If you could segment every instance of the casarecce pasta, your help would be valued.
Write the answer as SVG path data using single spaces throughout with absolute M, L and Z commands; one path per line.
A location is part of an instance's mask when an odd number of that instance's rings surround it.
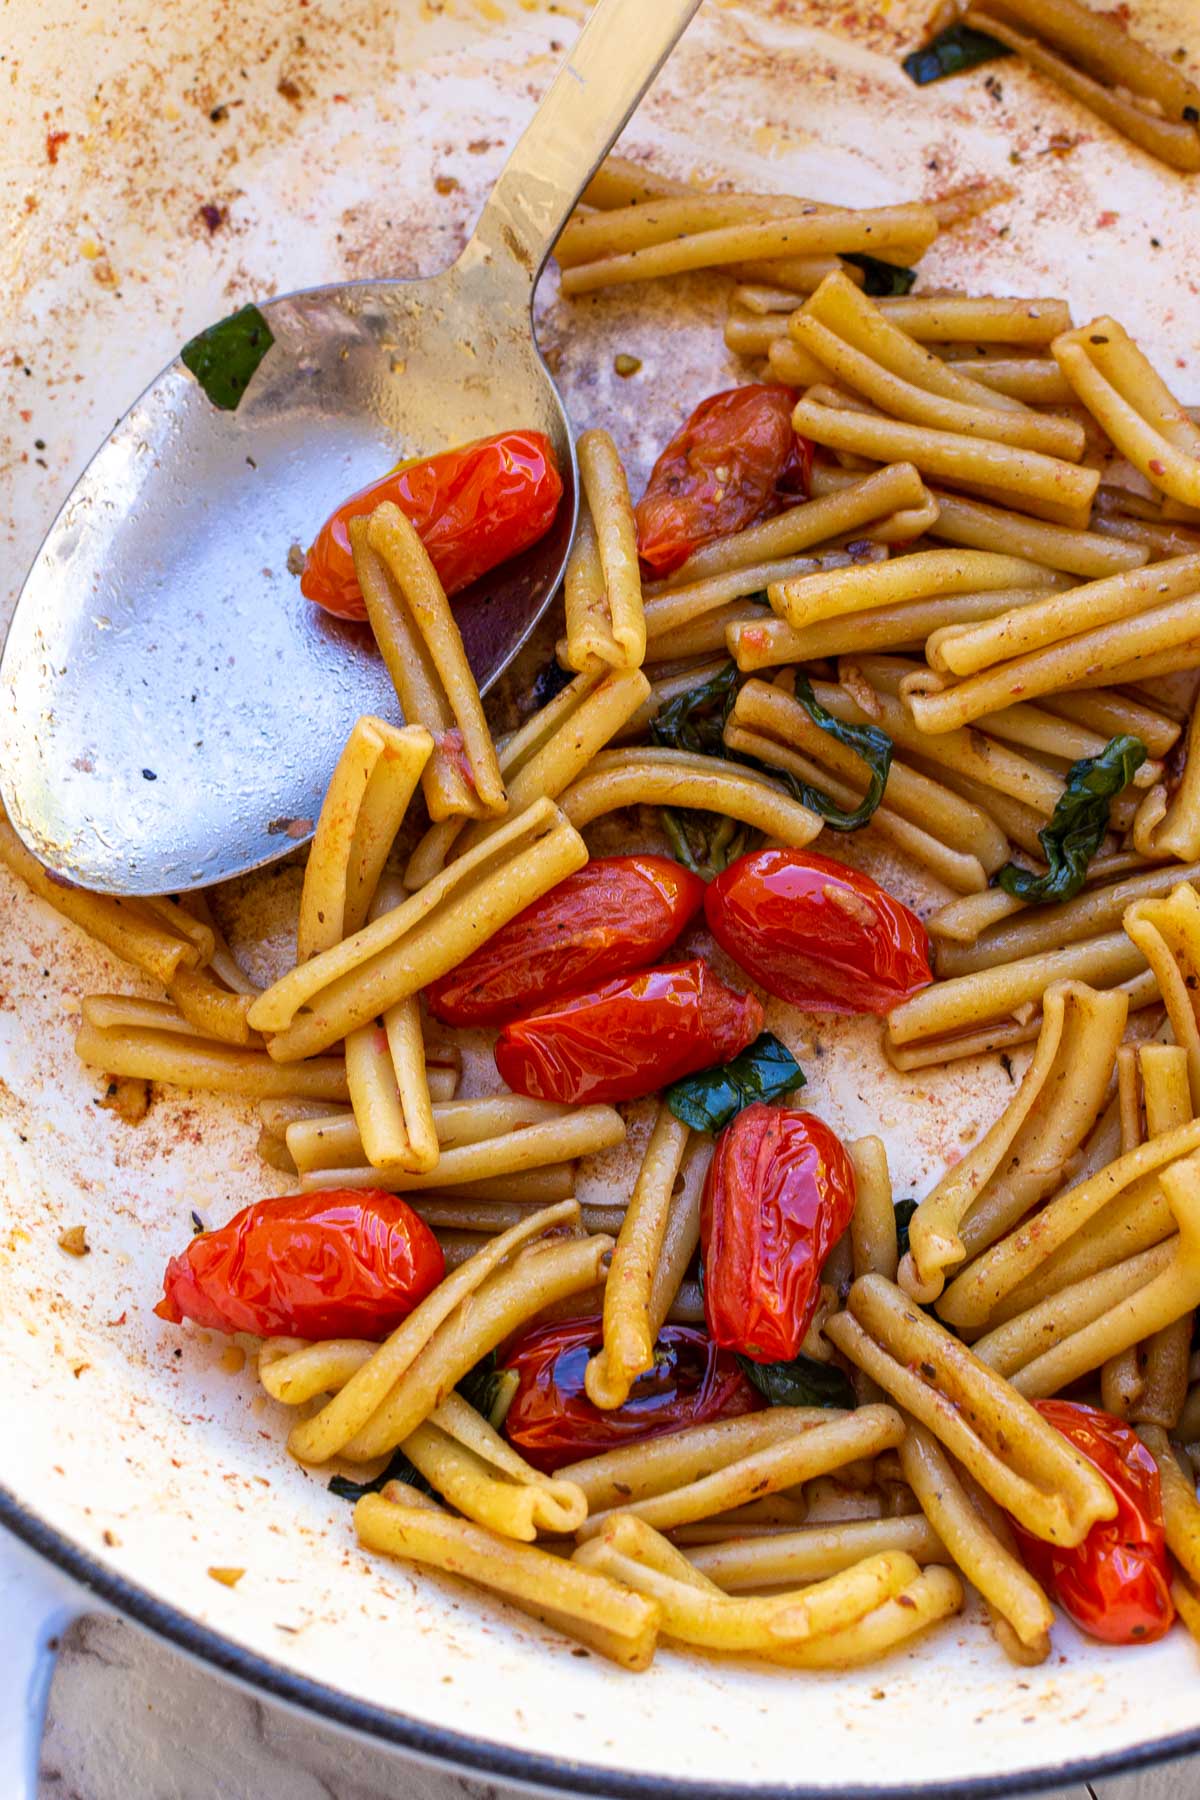
M 525 514 L 465 518 L 455 566 L 378 485 L 365 510 L 342 517 L 349 564 L 315 541 L 304 594 L 372 625 L 404 719 L 360 718 L 341 748 L 299 886 L 294 948 L 268 981 L 249 979 L 205 898 L 120 901 L 56 884 L 0 822 L 0 859 L 42 899 L 162 992 L 85 996 L 76 1050 L 110 1081 L 206 1089 L 259 1105 L 265 1195 L 171 1259 L 158 1312 L 249 1340 L 293 1457 L 356 1501 L 352 1525 L 368 1551 L 456 1573 L 632 1672 L 647 1667 L 661 1640 L 802 1669 L 848 1668 L 897 1651 L 980 1595 L 1000 1649 L 1018 1664 L 1043 1660 L 1063 1610 L 1085 1631 L 1144 1642 L 1180 1619 L 1198 1635 L 1200 1378 L 1190 1347 L 1200 1291 L 1200 786 L 1192 673 L 1200 669 L 1200 432 L 1130 336 L 1108 317 L 1076 327 L 1062 299 L 872 293 L 882 261 L 917 260 L 939 232 L 1001 194 L 855 210 L 784 196 L 704 192 L 610 158 L 560 241 L 565 295 L 703 268 L 733 283 L 727 342 L 764 376 L 703 400 L 664 447 L 640 499 L 619 436 L 593 426 L 578 441 L 585 510 L 564 585 L 555 696 L 507 717 L 480 699 L 453 616 L 462 567 L 485 570 L 550 526 L 561 487 L 549 445 L 524 432 Z M 915 1085 L 962 1058 L 1022 1058 L 1007 1102 L 911 1199 L 897 1198 L 883 1133 L 844 1143 L 801 1095 L 794 1017 L 831 1011 L 876 1017 L 872 1054 Z M 1119 1541 L 1134 1563 L 1116 1625 L 1099 1604 Z M 905 906 L 858 865 L 892 857 L 920 906 Z M 619 820 L 626 854 L 603 854 Z

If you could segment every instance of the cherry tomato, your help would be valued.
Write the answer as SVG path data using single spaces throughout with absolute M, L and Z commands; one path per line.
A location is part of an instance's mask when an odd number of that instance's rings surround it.
M 594 859 L 526 908 L 455 969 L 428 987 L 424 993 L 433 1016 L 450 1025 L 498 1025 L 518 1015 L 535 994 L 540 1005 L 648 965 L 665 952 L 703 905 L 704 881 L 671 859 L 652 855 Z
M 503 1026 L 495 1046 L 495 1065 L 508 1086 L 520 1094 L 560 1102 L 616 1102 L 644 1096 L 684 1076 L 731 1060 L 761 1032 L 764 1012 L 757 999 L 728 988 L 702 961 L 695 960 L 621 977 Z
M 741 530 L 779 510 L 791 498 L 809 493 L 813 444 L 795 434 L 790 420 L 796 397 L 791 389 L 777 384 L 747 384 L 704 399 L 660 454 L 636 511 L 640 557 L 656 575 L 667 575 L 703 544 Z
M 1152 1642 L 1166 1634 L 1174 1619 L 1164 1533 L 1160 1480 L 1156 1462 L 1129 1425 L 1098 1409 L 1063 1399 L 1036 1401 L 1037 1410 L 1107 1479 L 1119 1505 L 1115 1518 L 1095 1524 L 1079 1546 L 1069 1549 L 1049 1544 L 1012 1521 L 1024 1561 L 1052 1597 L 1081 1629 L 1102 1641 L 1119 1644 Z
M 805 1111 L 754 1103 L 743 1110 L 719 1135 L 703 1191 L 701 1219 L 705 1312 L 710 1335 L 717 1344 L 763 1362 L 792 1360 L 799 1351 L 819 1301 L 819 1276 L 828 1254 L 849 1224 L 856 1196 L 854 1169 L 847 1152 L 829 1126 Z
M 657 1341 L 654 1367 L 635 1381 L 628 1401 L 614 1410 L 600 1410 L 585 1396 L 584 1374 L 588 1360 L 602 1345 L 602 1322 L 598 1317 L 536 1327 L 519 1338 L 506 1353 L 505 1366 L 516 1371 L 520 1381 L 505 1418 L 504 1433 L 533 1466 L 550 1473 L 569 1462 L 690 1427 L 759 1410 L 763 1402 L 730 1355 L 716 1348 L 698 1328 L 665 1325 Z
M 220 1228 L 195 1236 L 182 1254 L 171 1258 L 164 1276 L 164 1295 L 154 1311 L 174 1324 L 186 1318 L 211 1329 L 267 1336 L 290 1335 L 313 1340 L 341 1337 L 383 1338 L 442 1280 L 444 1255 L 433 1233 L 400 1196 L 377 1190 L 330 1189 L 255 1201 Z
M 551 445 L 544 433 L 522 430 L 504 433 L 398 467 L 344 501 L 326 521 L 308 552 L 300 583 L 302 593 L 334 616 L 361 620 L 367 617 L 354 569 L 347 526 L 351 519 L 368 514 L 384 500 L 396 503 L 416 528 L 447 593 L 451 595 L 539 540 L 552 524 L 563 488 Z
M 806 849 L 769 848 L 741 857 L 707 887 L 704 916 L 715 939 L 768 993 L 811 1011 L 885 1013 L 931 982 L 927 933 L 915 915 L 866 875 Z

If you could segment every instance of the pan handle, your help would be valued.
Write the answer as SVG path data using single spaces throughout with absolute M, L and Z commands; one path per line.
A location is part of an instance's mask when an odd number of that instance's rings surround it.
M 4 1619 L 5 1675 L 0 1684 L 0 1794 L 19 1800 L 36 1800 L 39 1761 L 46 1706 L 60 1640 L 72 1621 L 82 1613 L 84 1594 L 59 1572 L 12 1537 L 0 1533 L 0 1618 Z

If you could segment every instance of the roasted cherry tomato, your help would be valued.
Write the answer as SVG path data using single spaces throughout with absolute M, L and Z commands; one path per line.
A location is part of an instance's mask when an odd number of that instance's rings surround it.
M 1039 1412 L 1107 1479 L 1119 1507 L 1114 1519 L 1095 1524 L 1079 1546 L 1068 1549 L 1049 1544 L 1012 1521 L 1024 1562 L 1061 1608 L 1085 1632 L 1108 1643 L 1148 1643 L 1165 1635 L 1175 1618 L 1165 1543 L 1159 1471 L 1153 1457 L 1130 1426 L 1109 1414 L 1081 1403 L 1052 1399 L 1034 1402 Z
M 818 1303 L 820 1273 L 828 1254 L 849 1223 L 856 1195 L 854 1168 L 841 1142 L 825 1123 L 804 1111 L 755 1103 L 744 1109 L 719 1135 L 703 1191 L 701 1221 L 705 1311 L 709 1332 L 716 1343 L 761 1362 L 788 1361 L 797 1355 Z
M 221 1228 L 199 1234 L 168 1265 L 156 1314 L 174 1324 L 186 1318 L 213 1330 L 317 1339 L 345 1337 L 383 1338 L 443 1279 L 445 1258 L 434 1234 L 399 1196 L 377 1190 L 330 1189 L 255 1201 Z
M 666 1325 L 658 1336 L 654 1367 L 636 1380 L 626 1403 L 613 1410 L 599 1410 L 584 1393 L 584 1374 L 588 1360 L 603 1344 L 600 1318 L 585 1318 L 533 1328 L 509 1348 L 503 1363 L 518 1374 L 520 1381 L 505 1418 L 505 1434 L 533 1466 L 550 1473 L 563 1465 L 623 1445 L 643 1441 L 689 1427 L 760 1410 L 763 1401 L 733 1360 L 693 1327 Z
M 544 433 L 516 429 L 398 467 L 342 503 L 323 525 L 306 557 L 300 585 L 305 596 L 335 616 L 362 620 L 367 616 L 355 573 L 348 532 L 349 520 L 369 513 L 383 501 L 394 501 L 414 525 L 448 594 L 453 594 L 541 539 L 553 522 L 563 488 L 551 445 Z
M 639 556 L 656 575 L 669 574 L 701 545 L 745 528 L 777 511 L 791 499 L 809 493 L 813 445 L 795 434 L 790 420 L 796 397 L 791 389 L 777 384 L 749 384 L 713 395 L 701 403 L 659 456 L 636 512 Z
M 495 1065 L 508 1086 L 518 1093 L 555 1102 L 616 1102 L 644 1096 L 684 1076 L 729 1061 L 761 1032 L 764 1012 L 757 999 L 728 988 L 700 959 L 621 977 L 503 1026 L 495 1046 Z
M 651 964 L 667 950 L 703 905 L 704 881 L 669 858 L 651 855 L 594 859 L 519 914 L 461 964 L 424 991 L 431 1013 L 445 1024 L 458 1025 L 499 1025 L 525 1011 L 534 995 L 540 1005 Z
M 705 920 L 719 945 L 769 993 L 807 1010 L 845 1013 L 886 1012 L 931 982 L 927 933 L 915 915 L 866 875 L 808 850 L 769 848 L 741 857 L 708 886 L 705 898 Z

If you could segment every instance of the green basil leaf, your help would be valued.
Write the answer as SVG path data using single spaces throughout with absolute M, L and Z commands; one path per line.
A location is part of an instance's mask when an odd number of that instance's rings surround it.
M 740 677 L 736 665 L 731 661 L 709 679 L 663 706 L 649 725 L 650 738 L 657 745 L 734 760 L 724 744 L 723 729 L 735 702 Z M 662 825 L 676 860 L 706 880 L 711 880 L 747 849 L 754 834 L 738 821 L 694 809 L 660 808 Z
M 791 796 L 818 813 L 834 830 L 847 833 L 866 825 L 883 798 L 893 755 L 892 740 L 876 726 L 842 723 L 817 702 L 807 678 L 796 679 L 795 694 L 816 724 L 839 742 L 853 749 L 870 768 L 870 783 L 861 804 L 851 812 L 843 811 L 823 790 L 801 781 L 788 771 L 730 750 L 724 742 L 724 728 L 736 702 L 740 674 L 732 661 L 707 680 L 665 705 L 650 723 L 650 736 L 656 744 L 734 761 L 765 772 Z M 713 815 L 663 808 L 660 815 L 676 859 L 706 879 L 711 879 L 744 850 L 744 829 Z
M 868 296 L 904 296 L 910 292 L 917 279 L 917 270 L 908 267 L 887 262 L 866 254 L 842 254 L 841 260 L 857 266 L 865 274 L 864 291 Z
M 770 1032 L 765 1032 L 728 1064 L 671 1083 L 663 1092 L 664 1101 L 677 1118 L 697 1131 L 718 1132 L 749 1104 L 775 1100 L 805 1084 L 805 1075 L 785 1045 Z
M 1037 834 L 1048 865 L 1046 873 L 1038 875 L 1013 863 L 1006 864 L 993 879 L 1004 891 L 1019 899 L 1036 902 L 1057 902 L 1072 899 L 1085 884 L 1089 862 L 1100 847 L 1109 824 L 1110 804 L 1123 790 L 1148 756 L 1145 745 L 1134 736 L 1122 735 L 1112 737 L 1098 756 L 1079 760 L 1068 771 L 1066 787 L 1056 805 L 1049 823 Z
M 772 1406 L 797 1406 L 854 1409 L 857 1405 L 857 1398 L 848 1376 L 836 1364 L 826 1364 L 800 1354 L 790 1361 L 760 1364 L 738 1353 L 736 1359 L 744 1374 Z
M 674 858 L 706 881 L 711 881 L 758 841 L 758 834 L 750 827 L 725 815 L 698 810 L 661 807 L 658 812 Z
M 255 305 L 249 305 L 193 337 L 180 352 L 181 360 L 195 377 L 213 405 L 223 410 L 236 410 L 251 379 L 274 342 L 274 337 L 264 316 Z
M 740 677 L 736 664 L 731 661 L 706 681 L 680 695 L 662 707 L 650 723 L 649 734 L 656 745 L 697 753 L 724 757 L 728 755 L 723 738 L 724 727 L 735 704 Z
M 901 1258 L 909 1252 L 909 1224 L 919 1204 L 915 1199 L 907 1198 L 895 1202 L 894 1209 L 897 1236 L 898 1252 Z
M 938 34 L 922 48 L 911 53 L 902 60 L 902 69 L 917 86 L 925 86 L 944 78 L 962 73 L 988 62 L 1012 54 L 1008 47 L 989 35 L 963 23 L 957 23 Z
M 894 750 L 893 742 L 878 726 L 847 724 L 837 719 L 817 702 L 808 678 L 798 676 L 795 683 L 795 695 L 817 725 L 839 743 L 852 749 L 868 766 L 872 774 L 865 797 L 852 812 L 846 812 L 821 790 L 799 780 L 787 772 L 772 769 L 771 773 L 782 779 L 794 796 L 819 814 L 832 829 L 841 832 L 855 831 L 866 825 L 883 799 Z
M 517 1371 L 500 1369 L 494 1349 L 462 1377 L 455 1390 L 498 1431 L 501 1427 L 519 1381 Z M 334 1476 L 328 1483 L 328 1490 L 341 1498 L 355 1502 L 365 1494 L 380 1492 L 389 1481 L 400 1480 L 424 1494 L 439 1498 L 438 1492 L 411 1462 L 401 1449 L 397 1449 L 385 1468 L 372 1480 L 360 1483 L 343 1476 Z
M 575 678 L 572 672 L 563 668 L 552 655 L 540 668 L 533 682 L 530 692 L 533 712 L 539 711 L 553 700 Z
M 497 1353 L 493 1350 L 463 1376 L 457 1385 L 457 1392 L 496 1430 L 500 1430 L 519 1381 L 517 1371 L 500 1368 Z
M 384 1469 L 370 1481 L 356 1482 L 346 1477 L 335 1475 L 327 1484 L 329 1491 L 340 1498 L 355 1502 L 367 1494 L 380 1492 L 387 1483 L 393 1480 L 401 1481 L 427 1495 L 436 1496 L 436 1491 L 410 1461 L 401 1450 L 397 1449 Z

